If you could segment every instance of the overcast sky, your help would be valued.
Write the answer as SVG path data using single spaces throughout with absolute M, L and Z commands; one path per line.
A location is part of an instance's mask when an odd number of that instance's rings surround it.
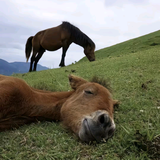
M 159 30 L 160 26 L 160 0 L 78 0 L 16 0 L 0 0 L 0 59 L 3 59 L 9 62 L 19 61 L 26 62 L 25 53 L 25 45 L 27 38 L 41 30 L 60 25 L 64 21 L 68 21 L 76 26 L 91 38 L 95 42 L 97 50 L 134 38 Z M 50 68 L 55 68 L 59 65 L 62 53 L 62 49 L 52 52 L 45 52 L 42 58 L 40 59 L 39 64 L 46 66 Z M 66 65 L 70 64 L 84 57 L 83 48 L 73 43 L 72 43 L 70 47 L 67 52 L 66 61 Z

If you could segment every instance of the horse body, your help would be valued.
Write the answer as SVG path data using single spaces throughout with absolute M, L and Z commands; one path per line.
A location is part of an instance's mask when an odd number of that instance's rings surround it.
M 24 81 L 17 78 L 9 77 L 0 75 L 0 89 L 1 87 L 0 95 L 1 99 L 0 100 L 0 131 L 7 130 L 7 129 L 16 128 L 22 125 L 40 120 L 54 120 L 59 121 L 61 118 L 60 113 L 61 105 L 72 93 L 72 91 L 68 92 L 49 92 L 36 89 L 33 88 L 27 85 Z
M 54 51 L 60 49 L 62 46 L 62 56 L 61 61 L 59 65 L 60 66 L 62 67 L 65 66 L 64 60 L 65 60 L 66 51 L 67 51 L 69 47 L 72 42 L 77 44 L 83 47 L 84 48 L 84 52 L 87 57 L 89 60 L 90 61 L 94 61 L 95 59 L 94 51 L 95 49 L 95 45 L 93 41 L 86 35 L 78 29 L 78 28 L 67 22 L 63 22 L 62 24 L 56 27 L 50 28 L 39 32 L 34 36 L 29 37 L 26 43 L 26 49 L 25 49 L 27 61 L 29 59 L 31 52 L 33 46 L 33 53 L 31 58 L 31 62 L 29 71 L 32 71 L 32 66 L 34 62 L 34 66 L 33 71 L 36 71 L 36 67 L 39 60 L 42 56 L 45 51 L 46 50 L 50 51 Z
M 60 49 L 61 47 L 67 45 L 65 44 L 69 44 L 72 43 L 68 41 L 70 35 L 66 31 L 62 30 L 61 25 L 56 27 L 55 27 L 44 30 L 37 33 L 33 38 L 33 47 L 37 48 L 38 50 L 40 47 L 40 46 L 45 49 L 49 51 L 54 51 Z M 46 40 L 47 38 L 47 42 Z
M 97 83 L 89 82 L 81 78 L 71 75 L 70 74 L 69 79 L 72 91 L 64 92 L 51 92 L 35 89 L 27 85 L 23 80 L 16 78 L 5 76 L 0 76 L 0 115 L 0 131 L 4 131 L 8 129 L 15 128 L 28 123 L 45 120 L 53 121 L 62 121 L 63 125 L 75 133 L 82 141 L 86 142 L 95 141 L 95 140 L 99 142 L 103 139 L 108 139 L 113 135 L 115 128 L 113 117 L 113 107 L 116 102 L 112 99 L 109 91 L 105 88 Z

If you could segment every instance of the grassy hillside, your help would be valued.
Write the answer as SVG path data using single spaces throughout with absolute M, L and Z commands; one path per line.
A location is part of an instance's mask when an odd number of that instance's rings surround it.
M 71 133 L 66 130 L 58 123 L 51 123 L 47 122 L 43 123 L 33 124 L 29 126 L 24 126 L 19 129 L 12 131 L 0 133 L 0 159 L 48 159 L 46 160 L 55 159 L 112 159 L 138 159 L 158 159 L 160 156 L 160 31 L 159 31 L 103 49 L 96 52 L 96 61 L 90 63 L 85 57 L 77 63 L 63 68 L 24 74 L 13 75 L 27 81 L 28 84 L 37 88 L 45 89 L 49 89 L 53 91 L 59 90 L 61 91 L 70 89 L 67 77 L 70 73 L 80 76 L 86 79 L 90 79 L 94 75 L 108 79 L 110 82 L 113 89 L 113 97 L 121 102 L 119 108 L 115 110 L 115 121 L 117 128 L 116 132 L 113 138 L 109 140 L 106 143 L 89 145 L 79 142 L 77 138 Z

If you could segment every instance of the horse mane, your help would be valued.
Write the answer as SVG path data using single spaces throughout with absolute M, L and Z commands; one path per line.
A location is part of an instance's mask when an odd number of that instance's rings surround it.
M 78 28 L 75 26 L 69 23 L 70 22 L 63 21 L 62 24 L 62 28 L 64 28 L 68 30 L 70 32 L 71 36 L 75 38 L 75 41 L 80 43 L 83 47 L 87 47 L 88 45 L 95 48 L 95 43 L 85 34 Z
M 89 81 L 92 82 L 97 83 L 101 85 L 106 88 L 112 93 L 112 89 L 110 84 L 109 79 L 101 78 L 103 77 L 100 78 L 96 76 L 93 76 L 91 80 Z

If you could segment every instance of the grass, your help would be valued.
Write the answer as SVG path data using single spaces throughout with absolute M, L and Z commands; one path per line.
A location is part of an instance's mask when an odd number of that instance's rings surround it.
M 80 142 L 75 135 L 69 132 L 62 127 L 60 123 L 52 123 L 48 122 L 33 124 L 14 130 L 0 133 L 0 158 L 5 160 L 12 159 L 20 160 L 23 159 L 39 160 L 44 159 L 48 160 L 57 159 L 98 159 L 116 160 L 121 159 L 127 160 L 130 159 L 140 160 L 147 159 L 159 159 L 160 155 L 160 84 L 160 31 L 158 31 L 153 33 L 131 40 L 97 51 L 96 52 L 96 61 L 91 63 L 85 58 L 76 63 L 63 68 L 49 70 L 31 73 L 12 75 L 23 79 L 30 85 L 37 88 L 55 91 L 60 91 L 69 90 L 70 88 L 67 77 L 71 73 L 82 77 L 89 80 L 95 75 L 99 77 L 107 78 L 110 82 L 113 90 L 113 97 L 121 102 L 120 106 L 116 109 L 114 114 L 116 126 L 116 132 L 113 138 L 109 140 L 105 143 L 88 145 Z

